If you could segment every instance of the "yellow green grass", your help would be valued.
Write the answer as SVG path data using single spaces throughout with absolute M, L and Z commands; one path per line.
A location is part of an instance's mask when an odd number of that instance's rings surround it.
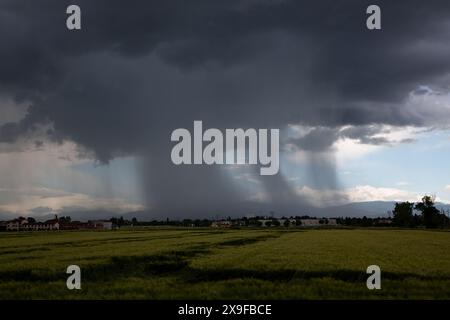
M 42 232 L 28 233 L 0 233 L 0 299 L 450 299 L 450 232 L 418 230 L 358 229 L 353 230 L 333 229 L 327 230 L 257 229 L 225 230 L 200 229 L 136 228 L 117 231 Z M 82 290 L 68 290 L 66 286 L 66 267 L 73 264 L 80 265 L 82 273 Z M 381 266 L 382 290 L 368 290 L 366 286 L 366 267 L 373 264 Z

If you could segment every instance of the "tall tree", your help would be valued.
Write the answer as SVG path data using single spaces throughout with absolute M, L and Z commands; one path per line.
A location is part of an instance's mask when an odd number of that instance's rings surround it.
M 393 221 L 396 226 L 407 227 L 409 227 L 413 225 L 413 213 L 414 203 L 406 202 L 399 202 L 401 203 L 396 203 L 395 206 L 393 213 Z
M 426 228 L 436 228 L 440 226 L 441 219 L 439 210 L 435 207 L 434 202 L 434 197 L 432 197 L 427 195 L 423 197 L 421 202 L 420 202 L 415 205 L 415 209 L 421 211 L 422 215 L 423 222 Z

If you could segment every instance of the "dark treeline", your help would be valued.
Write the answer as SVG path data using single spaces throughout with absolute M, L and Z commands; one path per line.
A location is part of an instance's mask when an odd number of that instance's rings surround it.
M 137 221 L 139 220 L 135 217 L 130 220 L 121 217 L 119 218 L 112 218 L 109 220 L 119 227 L 126 226 L 187 226 L 206 227 L 211 225 L 211 220 L 205 219 L 193 219 L 175 220 L 171 220 L 168 218 L 165 220 Z
M 302 226 L 301 219 L 317 219 L 319 223 L 324 225 L 328 224 L 328 218 L 316 218 L 308 216 L 294 216 L 278 218 L 263 216 L 255 216 L 251 217 L 234 218 L 228 217 L 224 219 L 192 219 L 172 220 L 168 218 L 164 220 L 138 221 L 135 217 L 131 220 L 124 219 L 123 217 L 117 218 L 111 218 L 111 221 L 118 226 L 169 226 L 192 227 L 209 227 L 213 222 L 218 220 L 230 222 L 232 226 L 242 226 L 257 227 L 262 225 L 262 220 L 268 221 L 270 222 L 266 222 L 266 226 Z M 281 225 L 280 220 L 285 222 Z
M 336 219 L 338 225 L 361 227 L 387 227 L 385 226 L 413 228 L 419 227 L 432 228 L 450 228 L 450 213 L 442 211 L 436 208 L 434 198 L 430 196 L 424 196 L 421 201 L 417 203 L 405 202 L 397 202 L 392 212 L 393 218 L 385 218 L 379 217 L 375 218 L 365 217 L 341 217 Z M 237 218 L 233 219 L 230 217 L 221 220 L 230 222 L 232 226 L 242 226 L 257 227 L 262 225 L 261 221 L 266 220 L 266 226 L 301 226 L 302 224 L 301 219 L 318 219 L 320 225 L 328 225 L 328 218 L 316 218 L 305 215 L 306 216 L 299 216 L 283 217 L 279 219 L 273 217 L 261 216 Z M 140 221 L 135 218 L 128 220 L 121 218 L 112 218 L 111 221 L 118 226 L 169 226 L 192 227 L 209 227 L 216 219 L 194 219 L 172 220 L 168 219 L 164 220 Z M 283 225 L 280 221 L 284 221 Z
M 397 202 L 392 212 L 393 218 L 371 218 L 365 217 L 359 218 L 339 218 L 337 223 L 348 226 L 372 227 L 381 226 L 387 226 L 411 228 L 423 227 L 432 229 L 441 228 L 450 228 L 450 213 L 436 208 L 434 199 L 430 196 L 424 196 L 421 201 L 416 203 L 408 202 Z
M 446 212 L 437 208 L 436 207 L 434 198 L 430 196 L 424 196 L 421 201 L 416 203 L 408 202 L 397 202 L 394 207 L 390 217 L 352 217 L 322 218 L 312 217 L 307 215 L 276 218 L 271 211 L 269 216 L 258 216 L 235 218 L 230 217 L 219 219 L 218 217 L 209 219 L 185 219 L 173 220 L 168 218 L 162 220 L 140 221 L 134 216 L 131 220 L 120 217 L 114 217 L 109 220 L 113 223 L 113 227 L 134 226 L 162 226 L 185 227 L 263 227 L 292 227 L 337 226 L 335 225 L 354 227 L 390 227 L 413 228 L 450 228 L 450 210 Z M 60 223 L 69 224 L 73 221 L 70 216 L 55 217 Z M 0 222 L 0 230 L 6 230 L 7 222 Z M 28 223 L 36 223 L 36 219 L 32 217 L 25 218 Z
M 363 216 L 362 218 L 360 217 L 347 217 L 343 218 L 343 217 L 337 219 L 338 223 L 338 224 L 347 226 L 364 227 L 380 227 L 393 226 L 393 220 L 389 218 L 379 218 L 381 217 L 373 218 Z
M 449 212 L 441 211 L 435 207 L 434 199 L 429 196 L 424 196 L 421 202 L 416 203 L 404 202 L 396 203 L 393 213 L 393 222 L 395 226 L 412 228 L 422 226 L 429 228 L 446 228 L 450 227 L 450 223 Z

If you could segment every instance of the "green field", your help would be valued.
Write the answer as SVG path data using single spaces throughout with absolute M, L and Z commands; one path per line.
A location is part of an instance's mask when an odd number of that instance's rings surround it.
M 117 231 L 42 232 L 30 233 L 0 233 L 0 299 L 381 299 L 450 299 L 450 232 L 417 230 L 330 229 L 326 230 L 248 229 L 234 230 L 138 228 Z M 82 272 L 82 290 L 68 290 L 66 286 L 66 267 L 73 264 L 80 265 Z M 366 286 L 366 267 L 373 264 L 379 265 L 382 271 L 382 290 L 368 290 Z

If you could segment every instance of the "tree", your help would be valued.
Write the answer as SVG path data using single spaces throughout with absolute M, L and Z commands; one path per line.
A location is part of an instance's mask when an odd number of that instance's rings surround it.
M 365 216 L 364 215 L 361 221 L 361 225 L 364 227 L 369 227 L 373 225 L 373 219 L 368 218 Z
M 138 224 L 138 221 L 136 217 L 133 217 L 132 219 L 132 223 L 134 226 Z
M 434 197 L 432 197 L 427 195 L 423 197 L 421 202 L 420 202 L 415 205 L 415 209 L 421 212 L 422 216 L 423 222 L 426 228 L 436 228 L 440 226 L 443 221 L 441 221 L 442 219 L 441 215 L 439 211 L 434 205 Z
M 119 228 L 124 225 L 125 225 L 125 222 L 123 216 L 121 216 L 118 220 L 118 226 Z
M 289 225 L 291 224 L 289 219 L 286 219 L 284 222 L 284 226 L 287 227 L 291 226 Z
M 396 226 L 407 227 L 409 227 L 413 225 L 413 213 L 414 203 L 406 202 L 399 202 L 401 203 L 396 203 L 395 206 L 393 213 L 393 221 Z
M 59 221 L 63 223 L 70 223 L 71 221 L 71 217 L 69 216 L 63 216 L 59 218 Z
M 28 217 L 27 219 L 28 223 L 36 223 L 36 219 L 32 217 Z

